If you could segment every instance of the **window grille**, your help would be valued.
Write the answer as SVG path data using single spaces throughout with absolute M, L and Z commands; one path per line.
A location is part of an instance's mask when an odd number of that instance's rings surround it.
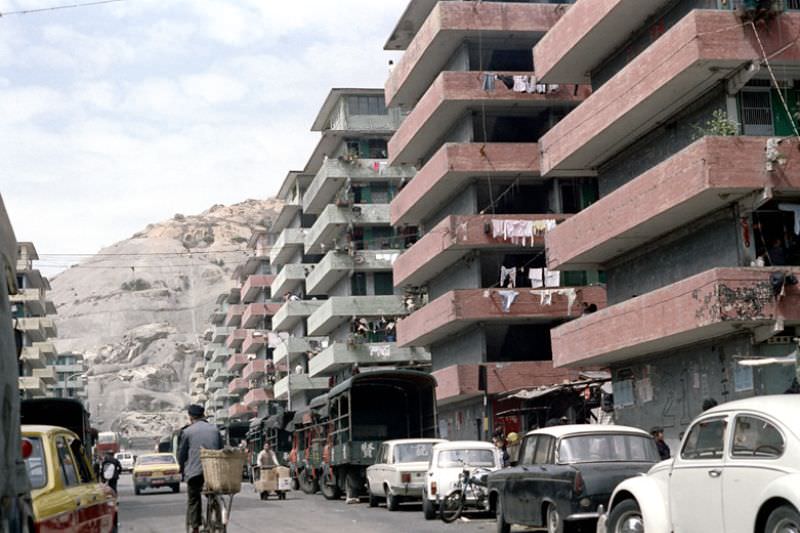
M 771 101 L 771 94 L 769 89 L 746 89 L 741 92 L 742 123 L 744 135 L 767 136 L 772 135 L 774 131 Z

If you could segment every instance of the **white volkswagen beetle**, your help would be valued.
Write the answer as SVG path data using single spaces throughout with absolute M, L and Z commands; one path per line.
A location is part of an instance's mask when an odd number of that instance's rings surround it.
M 689 426 L 676 457 L 656 464 L 647 474 L 627 479 L 617 486 L 610 500 L 608 514 L 602 513 L 596 530 L 601 533 L 800 533 L 800 406 L 800 394 L 757 397 L 725 403 L 703 413 Z

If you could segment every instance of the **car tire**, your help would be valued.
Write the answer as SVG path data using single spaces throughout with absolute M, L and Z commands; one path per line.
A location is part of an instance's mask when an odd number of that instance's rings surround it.
M 387 510 L 392 512 L 398 510 L 399 506 L 399 497 L 395 495 L 394 496 L 391 492 L 387 492 L 386 499 L 386 506 Z
M 510 533 L 511 529 L 511 525 L 505 521 L 502 502 L 502 499 L 498 496 L 496 507 L 496 533 Z
M 176 484 L 171 487 L 174 494 L 175 493 L 180 493 L 180 484 Z
M 556 505 L 551 503 L 547 505 L 545 516 L 546 521 L 545 525 L 548 533 L 564 533 L 565 529 L 564 523 Z
M 369 507 L 374 508 L 378 506 L 379 504 L 379 498 L 376 496 L 370 491 L 369 490 L 368 499 L 368 503 Z
M 135 495 L 140 495 L 141 491 L 142 490 L 138 487 L 134 487 L 134 491 Z
M 434 505 L 430 500 L 426 492 L 423 492 L 422 508 L 425 520 L 432 520 L 436 518 L 436 513 Z
M 800 529 L 800 513 L 793 507 L 789 505 L 783 505 L 771 512 L 768 518 L 765 533 L 776 533 Z
M 607 527 L 608 533 L 620 533 L 632 530 L 639 524 L 643 532 L 644 529 L 643 520 L 641 511 L 637 502 L 633 499 L 626 499 L 616 505 L 611 511 L 608 518 Z

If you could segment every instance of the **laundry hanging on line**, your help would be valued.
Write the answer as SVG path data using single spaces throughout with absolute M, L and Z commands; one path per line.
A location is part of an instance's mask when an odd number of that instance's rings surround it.
M 517 219 L 493 219 L 491 222 L 493 239 L 501 238 L 510 242 L 524 246 L 530 239 L 530 245 L 534 245 L 534 238 L 556 227 L 557 223 L 554 219 L 538 220 L 534 221 Z

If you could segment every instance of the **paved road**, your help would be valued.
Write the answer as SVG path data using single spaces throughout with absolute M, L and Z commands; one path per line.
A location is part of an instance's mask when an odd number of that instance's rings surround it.
M 398 512 L 389 513 L 385 508 L 370 509 L 367 504 L 347 505 L 343 501 L 327 501 L 320 495 L 308 496 L 298 491 L 290 493 L 286 501 L 270 500 L 264 503 L 256 497 L 249 485 L 244 485 L 242 493 L 235 497 L 230 533 L 271 532 L 324 533 L 378 533 L 385 532 L 456 533 L 495 532 L 495 519 L 478 516 L 474 517 L 468 522 L 462 521 L 448 525 L 439 520 L 427 521 L 423 518 L 420 505 L 403 504 Z M 183 527 L 186 504 L 185 486 L 179 495 L 168 490 L 142 493 L 139 497 L 134 495 L 130 475 L 124 474 L 119 483 L 121 533 L 186 533 Z

